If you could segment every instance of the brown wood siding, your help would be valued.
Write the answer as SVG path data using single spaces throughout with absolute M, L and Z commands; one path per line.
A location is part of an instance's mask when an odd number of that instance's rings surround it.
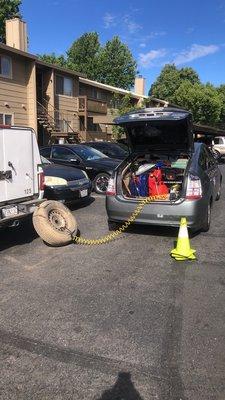
M 28 126 L 27 97 L 27 85 L 28 77 L 26 65 L 28 61 L 19 57 L 10 54 L 12 61 L 12 79 L 3 77 L 0 76 L 0 112 L 11 114 L 13 114 L 14 123 L 15 125 Z M 9 57 L 9 54 L 1 51 L 1 54 L 5 54 Z M 6 102 L 10 106 L 4 106 Z
M 66 121 L 70 121 L 70 124 L 73 130 L 78 131 L 79 129 L 79 119 L 77 114 L 78 106 L 78 99 L 77 97 L 73 97 L 61 95 L 56 95 L 55 98 L 55 108 L 59 111 L 60 115 L 60 119 L 64 118 Z
M 34 129 L 37 134 L 37 116 L 36 95 L 36 67 L 34 62 L 31 62 L 26 65 L 28 81 L 27 79 L 27 105 L 28 121 L 28 125 Z

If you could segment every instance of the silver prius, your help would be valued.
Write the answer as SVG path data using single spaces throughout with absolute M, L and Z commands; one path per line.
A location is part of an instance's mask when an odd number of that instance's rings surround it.
M 117 224 L 127 220 L 142 199 L 150 196 L 153 202 L 146 204 L 134 223 L 178 227 L 182 216 L 187 218 L 188 226 L 194 230 L 208 231 L 210 225 L 211 217 L 211 210 L 215 200 L 219 200 L 221 189 L 222 176 L 216 160 L 210 150 L 202 143 L 194 143 L 193 139 L 192 118 L 191 114 L 185 110 L 170 108 L 148 108 L 129 113 L 116 119 L 115 123 L 124 128 L 128 141 L 131 153 L 115 170 L 109 182 L 106 199 L 106 207 L 110 229 L 114 229 Z

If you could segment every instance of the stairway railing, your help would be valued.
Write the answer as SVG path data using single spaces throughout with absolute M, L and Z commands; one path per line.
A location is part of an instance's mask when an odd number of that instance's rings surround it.
M 37 112 L 39 118 L 40 114 L 41 111 L 46 117 L 47 117 L 49 125 L 51 126 L 52 130 L 58 129 L 56 127 L 56 125 L 54 117 L 51 116 L 53 115 L 50 115 L 47 109 L 38 101 L 37 102 Z M 40 110 L 40 112 L 38 111 Z
M 61 111 L 59 110 L 45 99 L 42 100 L 45 102 L 45 103 L 47 107 L 46 108 L 48 112 L 47 106 L 51 107 L 51 108 L 54 113 L 54 116 L 56 112 L 57 113 L 59 117 L 59 120 L 64 122 L 68 129 L 69 134 L 70 133 L 73 133 L 74 135 L 78 135 L 79 133 L 75 131 L 69 123 L 64 117 Z M 78 137 L 77 140 L 79 141 Z M 78 113 L 77 114 L 78 116 Z

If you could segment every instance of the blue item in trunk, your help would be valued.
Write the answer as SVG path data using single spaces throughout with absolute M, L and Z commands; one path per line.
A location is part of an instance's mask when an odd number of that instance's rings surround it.
M 143 197 L 149 196 L 148 195 L 148 176 L 147 174 L 143 174 L 139 176 L 138 183 L 138 187 L 139 195 Z
M 135 197 L 135 196 L 139 196 L 140 195 L 139 192 L 138 187 L 139 181 L 138 183 L 139 179 L 140 178 L 132 177 L 129 184 L 129 188 L 131 195 Z

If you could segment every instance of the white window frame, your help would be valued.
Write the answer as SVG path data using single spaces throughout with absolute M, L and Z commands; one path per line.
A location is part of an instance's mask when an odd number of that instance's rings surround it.
M 12 79 L 12 58 L 6 55 L 2 54 L 0 54 L 0 58 L 5 58 L 9 60 L 10 66 L 10 71 L 9 75 L 7 75 L 0 73 L 0 77 L 9 78 L 7 79 Z
M 70 77 L 65 76 L 60 74 L 56 74 L 55 91 L 56 95 L 59 95 L 69 97 L 69 98 L 74 97 L 74 83 L 72 78 Z M 64 93 L 64 81 L 65 79 L 69 79 L 72 83 L 72 93 L 71 95 L 65 94 Z M 57 93 L 57 77 L 63 78 L 63 94 Z
M 11 122 L 12 122 L 10 126 L 13 126 L 14 124 L 14 114 L 5 112 L 1 112 L 0 110 L 0 115 L 3 115 L 3 125 L 6 125 L 5 121 L 5 117 L 6 115 L 10 115 L 12 118 Z

